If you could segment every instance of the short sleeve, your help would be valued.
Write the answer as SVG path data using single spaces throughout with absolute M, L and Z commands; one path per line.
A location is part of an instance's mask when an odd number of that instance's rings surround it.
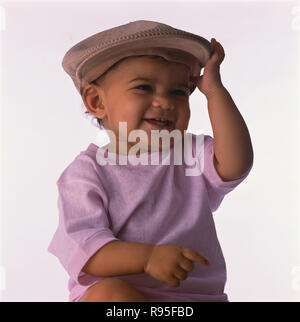
M 49 246 L 48 251 L 57 257 L 71 278 L 80 284 L 85 285 L 86 279 L 80 276 L 87 275 L 80 271 L 93 254 L 107 243 L 114 240 L 120 240 L 114 236 L 110 227 L 104 203 L 106 199 L 105 193 L 98 178 L 93 162 L 89 156 L 81 155 L 65 170 L 57 182 L 57 185 L 59 194 L 57 203 L 59 212 L 59 223 L 57 229 Z
M 203 177 L 205 181 L 206 186 L 208 195 L 210 208 L 212 212 L 215 212 L 219 207 L 226 194 L 230 192 L 235 188 L 247 177 L 253 166 L 253 162 L 247 171 L 239 178 L 235 180 L 229 181 L 223 181 L 222 179 L 216 170 L 214 164 L 214 155 L 213 138 L 208 135 L 204 135 L 204 154 L 203 158 L 204 160 L 203 173 Z

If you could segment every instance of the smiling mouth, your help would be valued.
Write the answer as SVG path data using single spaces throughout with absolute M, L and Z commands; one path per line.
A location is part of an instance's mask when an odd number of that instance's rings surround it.
M 155 127 L 155 128 L 164 129 L 162 128 L 169 129 L 170 129 L 173 124 L 173 122 L 167 120 L 163 121 L 158 120 L 154 119 L 144 119 L 144 121 L 145 121 L 149 124 Z

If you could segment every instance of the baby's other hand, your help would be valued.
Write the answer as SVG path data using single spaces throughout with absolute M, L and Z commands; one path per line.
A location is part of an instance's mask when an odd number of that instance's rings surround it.
M 187 278 L 187 274 L 194 269 L 194 265 L 193 261 L 196 261 L 201 264 L 207 266 L 209 265 L 209 262 L 202 256 L 196 252 L 191 249 L 178 246 L 170 244 L 163 244 L 154 246 L 146 263 L 145 262 L 144 271 L 152 277 L 173 287 L 178 287 L 180 284 L 180 280 L 184 280 Z

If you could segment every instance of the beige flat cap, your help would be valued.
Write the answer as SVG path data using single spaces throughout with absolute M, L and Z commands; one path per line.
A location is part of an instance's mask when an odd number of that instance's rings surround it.
M 199 76 L 202 68 L 210 57 L 212 52 L 212 47 L 209 41 L 202 37 L 170 26 L 159 22 L 143 20 L 138 20 L 132 22 L 99 32 L 79 42 L 67 51 L 62 61 L 62 67 L 71 78 L 80 95 L 85 86 L 99 77 L 113 65 L 120 60 L 126 57 L 138 55 L 158 55 L 172 62 L 176 62 L 185 64 L 190 68 L 192 76 Z M 195 90 L 195 84 L 191 89 L 191 93 Z

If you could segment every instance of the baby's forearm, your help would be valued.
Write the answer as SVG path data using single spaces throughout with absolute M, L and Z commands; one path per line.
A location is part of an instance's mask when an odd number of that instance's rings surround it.
M 119 241 L 115 240 L 108 243 L 102 247 L 91 257 L 83 268 L 82 271 L 91 275 L 103 277 L 123 275 L 143 273 L 146 262 L 149 257 L 153 247 L 153 245 L 149 244 L 133 242 Z
M 233 180 L 238 178 L 248 170 L 253 160 L 253 151 L 250 136 L 246 125 L 243 118 L 237 108 L 229 93 L 225 87 L 220 87 L 207 97 L 208 105 L 208 111 L 212 126 L 214 137 L 214 152 L 216 160 L 216 168 L 224 180 Z

